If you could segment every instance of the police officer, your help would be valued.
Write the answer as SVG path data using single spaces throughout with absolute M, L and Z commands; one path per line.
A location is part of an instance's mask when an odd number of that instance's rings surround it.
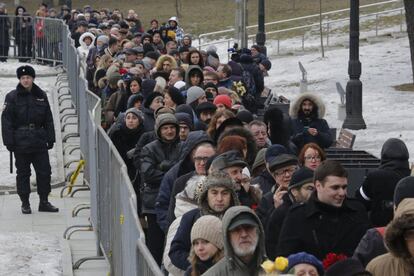
M 51 168 L 49 160 L 48 149 L 52 148 L 55 141 L 55 134 L 52 114 L 46 93 L 33 82 L 35 77 L 35 70 L 30 66 L 22 66 L 17 69 L 17 75 L 19 82 L 15 90 L 9 92 L 6 96 L 1 118 L 2 126 L 2 136 L 4 144 L 10 152 L 14 152 L 17 172 L 16 180 L 17 192 L 22 202 L 21 210 L 23 214 L 30 214 L 31 210 L 29 201 L 30 189 L 31 163 L 35 169 L 38 192 L 40 198 L 39 209 L 40 212 L 58 212 L 58 208 L 49 203 L 48 196 L 51 190 Z

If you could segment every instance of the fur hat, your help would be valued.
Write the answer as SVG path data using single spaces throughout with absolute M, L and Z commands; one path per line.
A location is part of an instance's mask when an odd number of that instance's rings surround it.
M 298 114 L 301 108 L 302 102 L 306 100 L 308 100 L 314 103 L 314 108 L 316 108 L 317 112 L 317 116 L 320 120 L 324 117 L 325 113 L 325 106 L 321 98 L 314 93 L 310 92 L 300 94 L 294 101 L 293 104 L 290 105 L 289 114 L 292 119 L 294 119 L 298 118 Z
M 212 215 L 206 215 L 200 217 L 193 225 L 191 232 L 191 243 L 198 239 L 202 239 L 207 241 L 211 243 L 219 249 L 222 250 L 223 248 L 223 241 L 222 224 L 221 220 L 217 217 Z
M 190 104 L 194 102 L 198 99 L 204 95 L 205 95 L 205 91 L 201 88 L 197 86 L 191 86 L 187 91 L 187 97 L 186 104 Z
M 25 66 L 20 66 L 16 71 L 17 77 L 19 80 L 22 76 L 26 75 L 31 76 L 33 78 L 35 78 L 35 72 L 34 68 L 28 65 L 23 65 Z

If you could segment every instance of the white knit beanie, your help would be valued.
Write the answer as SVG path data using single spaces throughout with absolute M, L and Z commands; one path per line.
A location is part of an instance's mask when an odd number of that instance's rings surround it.
M 214 245 L 221 250 L 223 249 L 223 241 L 222 224 L 221 220 L 217 217 L 212 215 L 206 215 L 199 218 L 194 224 L 191 231 L 191 243 L 198 239 L 202 239 L 206 240 Z

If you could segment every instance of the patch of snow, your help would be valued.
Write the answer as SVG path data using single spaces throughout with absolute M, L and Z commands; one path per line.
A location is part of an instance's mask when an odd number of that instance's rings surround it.
M 21 276 L 41 276 L 45 275 L 52 276 L 58 276 L 62 275 L 62 254 L 58 238 L 56 236 L 34 232 L 26 232 L 24 233 L 0 233 L 0 275 Z

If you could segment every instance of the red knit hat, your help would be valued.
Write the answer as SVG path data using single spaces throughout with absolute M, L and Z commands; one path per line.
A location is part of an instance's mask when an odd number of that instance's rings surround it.
M 231 109 L 232 105 L 232 101 L 230 97 L 226 95 L 217 95 L 215 98 L 213 103 L 217 106 L 218 104 L 222 104 L 228 108 L 229 109 Z

